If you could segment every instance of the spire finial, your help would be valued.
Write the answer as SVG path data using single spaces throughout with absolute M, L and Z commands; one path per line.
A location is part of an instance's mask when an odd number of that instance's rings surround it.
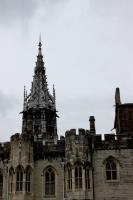
M 39 51 L 38 55 L 42 55 L 41 49 L 42 45 L 41 40 L 41 34 L 40 32 L 39 38 L 39 42 L 38 47 L 39 45 Z
M 41 34 L 40 32 L 39 39 L 39 43 L 41 43 Z

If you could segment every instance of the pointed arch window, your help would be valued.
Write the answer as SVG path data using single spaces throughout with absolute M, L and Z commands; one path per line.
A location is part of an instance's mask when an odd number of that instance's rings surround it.
M 86 190 L 89 190 L 90 188 L 90 170 L 88 165 L 85 169 L 85 182 Z
M 55 196 L 55 174 L 54 170 L 50 167 L 46 170 L 45 175 L 45 195 L 48 196 Z
M 71 191 L 72 189 L 72 173 L 71 166 L 68 166 L 67 169 L 67 189 Z
M 107 160 L 106 163 L 106 180 L 117 180 L 118 178 L 118 172 L 117 165 L 116 161 L 112 158 L 111 158 Z
M 20 166 L 18 166 L 16 172 L 16 191 L 23 191 L 23 168 Z
M 26 188 L 26 192 L 31 192 L 31 178 L 32 172 L 31 174 L 31 169 L 28 167 L 26 170 L 26 182 L 25 186 Z
M 79 162 L 77 165 L 76 163 L 75 170 L 75 189 L 81 189 L 82 187 L 82 166 Z
M 12 167 L 9 171 L 9 190 L 12 194 L 13 190 L 13 177 L 14 171 Z
M 2 197 L 3 189 L 3 175 L 1 171 L 0 172 L 0 197 Z

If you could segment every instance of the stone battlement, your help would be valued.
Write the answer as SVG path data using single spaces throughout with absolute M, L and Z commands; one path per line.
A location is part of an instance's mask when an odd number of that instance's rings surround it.
M 75 144 L 80 145 L 81 143 L 87 145 L 91 147 L 91 143 L 94 143 L 94 149 L 114 149 L 125 148 L 129 148 L 133 149 L 133 133 L 130 132 L 129 134 L 127 133 L 119 135 L 119 136 L 114 133 L 104 134 L 91 134 L 88 130 L 82 129 L 78 129 L 78 132 L 76 132 L 76 129 L 71 129 L 68 131 L 66 131 L 65 136 L 66 145 L 77 143 Z
M 11 140 L 12 142 L 15 141 L 21 141 L 19 140 L 24 141 L 31 141 L 32 143 L 33 139 L 33 136 L 29 134 L 23 134 L 17 133 L 11 136 Z
M 133 134 L 129 133 L 131 134 L 123 134 L 119 135 L 119 137 L 116 135 L 112 133 L 110 134 L 104 134 L 104 139 L 102 139 L 102 134 L 96 134 L 94 137 L 94 148 L 97 149 L 116 149 L 125 148 L 129 148 L 133 149 Z
M 20 133 L 15 133 L 15 134 L 11 136 L 11 141 L 15 141 L 16 139 L 16 141 L 20 139 Z
M 107 141 L 105 142 L 114 141 L 116 140 L 116 136 L 115 133 L 111 133 L 109 134 L 105 134 L 103 135 L 104 139 L 102 139 L 102 134 L 96 134 L 94 137 L 96 142 Z
M 76 130 L 77 129 L 71 129 L 67 131 L 66 131 L 65 135 L 66 139 L 70 137 L 71 139 L 71 137 L 75 137 L 76 138 L 82 136 L 80 137 L 85 136 L 89 134 L 89 130 L 85 130 L 85 129 L 80 128 L 79 128 L 77 133 Z

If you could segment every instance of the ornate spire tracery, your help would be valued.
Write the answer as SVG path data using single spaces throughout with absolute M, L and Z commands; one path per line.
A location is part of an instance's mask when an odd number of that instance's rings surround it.
M 36 64 L 30 93 L 27 96 L 26 91 L 24 87 L 24 100 L 23 121 L 23 131 L 27 130 L 28 131 L 33 133 L 33 135 L 40 140 L 40 139 L 44 138 L 48 139 L 49 138 L 53 138 L 57 136 L 57 128 L 56 119 L 57 115 L 56 115 L 55 94 L 55 90 L 53 87 L 53 94 L 50 93 L 48 89 L 47 83 L 46 70 L 44 66 L 44 64 L 42 52 L 42 48 L 41 37 L 39 40 L 38 48 L 38 52 Z

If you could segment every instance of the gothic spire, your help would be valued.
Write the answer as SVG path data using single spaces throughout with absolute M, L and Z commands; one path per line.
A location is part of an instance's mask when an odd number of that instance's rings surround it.
M 41 36 L 41 34 L 39 38 L 38 51 L 37 60 L 35 69 L 35 73 L 39 72 L 44 71 L 44 65 L 42 51 L 42 47 Z
M 47 139 L 57 137 L 57 126 L 56 119 L 57 115 L 56 113 L 55 94 L 55 90 L 53 86 L 53 95 L 50 93 L 47 84 L 46 70 L 45 69 L 43 59 L 42 50 L 41 35 L 39 39 L 38 49 L 37 62 L 36 60 L 35 72 L 34 74 L 30 93 L 27 95 L 26 89 L 24 87 L 24 100 L 23 121 L 23 130 L 27 130 L 29 132 L 31 131 L 34 136 L 39 140 L 43 138 Z

